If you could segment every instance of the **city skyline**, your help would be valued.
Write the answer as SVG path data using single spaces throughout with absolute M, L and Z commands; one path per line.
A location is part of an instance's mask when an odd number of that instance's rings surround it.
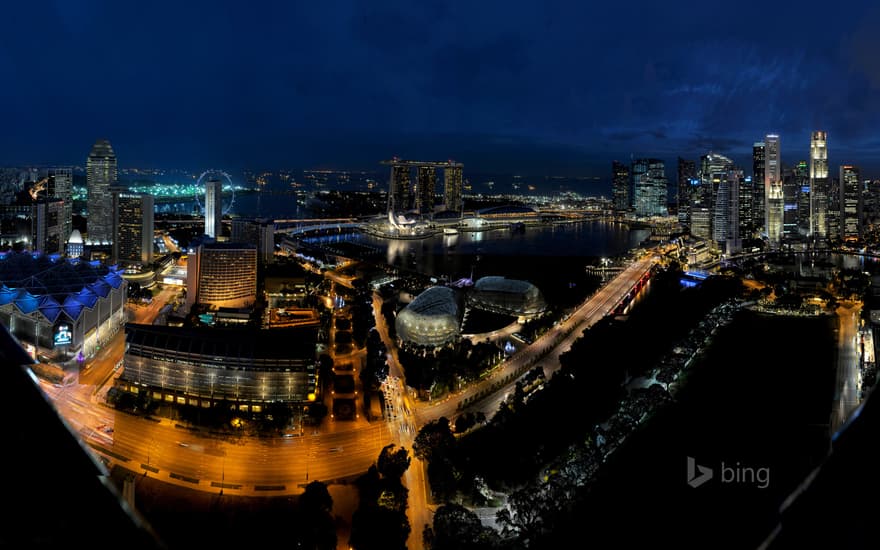
M 203 10 L 193 6 L 149 10 L 133 6 L 102 9 L 88 3 L 78 7 L 15 5 L 10 16 L 19 22 L 7 37 L 7 55 L 0 58 L 10 82 L 31 82 L 48 73 L 64 85 L 56 87 L 9 86 L 0 94 L 12 129 L 2 142 L 0 163 L 77 164 L 97 136 L 107 137 L 130 166 L 206 165 L 372 169 L 380 157 L 433 158 L 442 153 L 479 171 L 570 175 L 603 173 L 613 159 L 694 157 L 712 150 L 746 166 L 752 143 L 769 132 L 783 136 L 782 159 L 804 155 L 812 131 L 829 132 L 832 165 L 859 164 L 870 175 L 880 163 L 872 130 L 880 120 L 877 100 L 880 71 L 871 55 L 871 30 L 880 19 L 880 10 L 864 1 L 813 18 L 810 6 L 761 6 L 762 26 L 753 25 L 756 4 L 727 9 L 723 36 L 710 29 L 715 14 L 697 2 L 681 2 L 676 6 L 641 5 L 635 18 L 621 6 L 533 6 L 489 3 L 478 7 L 387 5 L 381 7 L 342 5 L 271 6 L 264 10 Z M 113 86 L 98 95 L 82 68 L 87 59 L 97 61 Z M 23 33 L 30 21 L 46 31 L 38 47 Z M 804 45 L 798 36 L 824 36 Z M 416 30 L 447 28 L 453 32 Z

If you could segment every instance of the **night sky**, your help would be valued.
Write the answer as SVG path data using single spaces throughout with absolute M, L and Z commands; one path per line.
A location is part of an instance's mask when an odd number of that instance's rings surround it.
M 783 164 L 807 158 L 811 130 L 827 130 L 830 164 L 854 163 L 863 166 L 863 176 L 880 176 L 880 8 L 873 2 L 520 2 L 516 1 L 418 2 L 78 2 L 72 1 L 4 3 L 0 50 L 2 122 L 0 164 L 83 164 L 95 138 L 110 138 L 122 167 L 320 168 L 379 169 L 378 161 L 392 157 L 463 161 L 467 170 L 529 174 L 610 175 L 610 160 L 644 156 L 697 158 L 710 151 L 726 154 L 750 170 L 751 144 L 767 133 L 780 133 Z

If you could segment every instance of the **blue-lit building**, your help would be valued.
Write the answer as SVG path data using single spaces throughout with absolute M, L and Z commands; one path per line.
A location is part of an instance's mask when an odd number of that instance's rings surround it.
M 127 287 L 121 272 L 114 266 L 108 267 L 100 263 L 65 259 L 58 255 L 15 252 L 1 252 L 0 257 L 0 322 L 27 347 L 33 345 L 33 351 L 55 357 L 60 349 L 68 356 L 81 353 L 88 358 L 124 325 L 125 319 L 124 309 Z

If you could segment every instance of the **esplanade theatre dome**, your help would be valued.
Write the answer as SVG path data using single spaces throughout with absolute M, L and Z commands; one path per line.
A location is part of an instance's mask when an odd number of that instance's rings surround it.
M 545 311 L 546 303 L 539 289 L 527 281 L 506 278 L 502 276 L 487 276 L 478 279 L 468 294 L 468 302 L 471 307 L 501 314 L 527 317 L 539 315 Z
M 404 344 L 438 347 L 454 341 L 460 336 L 460 317 L 457 297 L 453 289 L 443 286 L 435 286 L 427 289 L 420 294 L 397 315 L 395 325 L 398 336 Z

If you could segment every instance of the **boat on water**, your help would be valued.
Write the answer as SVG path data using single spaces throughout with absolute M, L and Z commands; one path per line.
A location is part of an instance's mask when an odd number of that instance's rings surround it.
M 443 229 L 443 234 L 446 235 L 457 235 L 459 231 L 455 228 L 453 228 L 448 227 Z

